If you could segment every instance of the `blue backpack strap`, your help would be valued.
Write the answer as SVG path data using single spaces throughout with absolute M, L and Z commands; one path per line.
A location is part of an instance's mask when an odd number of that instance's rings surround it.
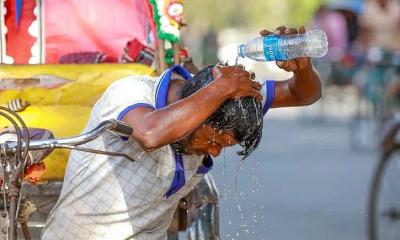
M 159 86 L 158 86 L 156 94 L 157 98 L 156 105 L 156 109 L 164 108 L 167 104 L 167 99 L 169 84 L 173 72 L 180 74 L 185 80 L 190 80 L 192 77 L 190 72 L 185 68 L 179 65 L 174 65 L 168 69 L 162 74 Z
M 208 155 L 204 157 L 202 163 L 199 167 L 197 173 L 198 174 L 205 174 L 207 173 L 212 169 L 213 165 L 213 158 L 212 160 L 211 156 Z
M 177 73 L 182 76 L 186 80 L 190 80 L 192 77 L 190 72 L 185 68 L 179 65 L 175 65 L 165 71 L 161 77 L 160 84 L 157 90 L 157 95 L 156 108 L 159 109 L 165 107 L 167 104 L 167 98 L 170 80 L 173 72 Z M 183 157 L 180 153 L 175 153 L 175 161 L 176 165 L 175 170 L 175 174 L 171 185 L 169 189 L 164 195 L 165 199 L 170 197 L 181 189 L 185 184 L 185 177 L 184 168 Z
M 171 185 L 169 189 L 165 194 L 164 196 L 165 198 L 169 198 L 170 197 L 181 189 L 185 184 L 185 178 L 184 169 L 183 158 L 181 154 L 177 153 L 175 153 L 175 161 L 176 165 L 175 170 L 175 174 Z

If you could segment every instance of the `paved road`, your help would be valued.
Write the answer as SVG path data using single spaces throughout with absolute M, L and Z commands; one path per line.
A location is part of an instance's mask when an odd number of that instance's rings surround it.
M 352 151 L 348 143 L 348 120 L 345 116 L 340 118 L 334 117 L 322 123 L 302 125 L 291 111 L 284 115 L 278 110 L 273 110 L 266 119 L 261 145 L 254 156 L 240 163 L 234 149 L 230 149 L 217 159 L 213 173 L 221 193 L 221 238 L 226 239 L 320 240 L 353 240 L 366 240 L 366 208 L 368 188 L 373 168 L 377 160 L 377 153 L 373 150 L 361 152 Z

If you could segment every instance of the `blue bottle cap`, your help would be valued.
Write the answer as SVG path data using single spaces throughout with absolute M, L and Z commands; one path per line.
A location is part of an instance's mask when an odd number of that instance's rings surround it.
M 244 55 L 244 51 L 245 45 L 244 44 L 240 44 L 239 46 L 238 44 L 238 56 L 242 58 L 246 57 Z

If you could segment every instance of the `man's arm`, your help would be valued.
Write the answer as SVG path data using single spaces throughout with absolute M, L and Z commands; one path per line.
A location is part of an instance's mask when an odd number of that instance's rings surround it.
M 319 74 L 314 70 L 309 57 L 302 57 L 287 61 L 277 61 L 277 66 L 287 71 L 291 71 L 295 74 L 291 79 L 284 81 L 279 81 L 275 82 L 275 98 L 272 105 L 275 108 L 279 107 L 302 106 L 311 104 L 317 101 L 321 96 L 321 86 Z M 300 26 L 299 30 L 292 28 L 286 28 L 284 25 L 275 30 L 274 34 L 278 35 L 285 34 L 287 35 L 301 33 L 299 34 L 305 33 L 305 28 Z M 266 30 L 263 30 L 259 33 L 264 36 L 273 33 Z
M 175 102 L 162 109 L 154 110 L 144 107 L 139 107 L 129 112 L 121 119 L 133 128 L 133 136 L 145 150 L 151 150 L 178 140 L 184 137 L 198 127 L 227 99 L 248 96 L 256 97 L 260 102 L 263 98 L 259 92 L 261 88 L 260 84 L 251 80 L 248 72 L 237 66 L 230 67 L 217 67 L 213 69 L 213 75 L 215 80 L 207 86 L 188 97 Z

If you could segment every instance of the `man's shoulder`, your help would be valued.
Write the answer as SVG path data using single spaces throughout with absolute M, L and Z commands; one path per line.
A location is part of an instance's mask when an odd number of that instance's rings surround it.
M 145 75 L 131 75 L 117 80 L 110 85 L 110 87 L 113 87 L 121 85 L 142 85 L 140 84 L 149 85 L 154 85 L 155 81 L 156 83 L 157 78 L 151 76 Z
M 128 76 L 115 81 L 108 87 L 103 96 L 104 97 L 108 98 L 113 96 L 119 98 L 123 97 L 127 97 L 131 98 L 135 96 L 150 96 L 154 94 L 154 87 L 157 79 L 153 77 L 144 75 L 131 75 L 133 76 Z

